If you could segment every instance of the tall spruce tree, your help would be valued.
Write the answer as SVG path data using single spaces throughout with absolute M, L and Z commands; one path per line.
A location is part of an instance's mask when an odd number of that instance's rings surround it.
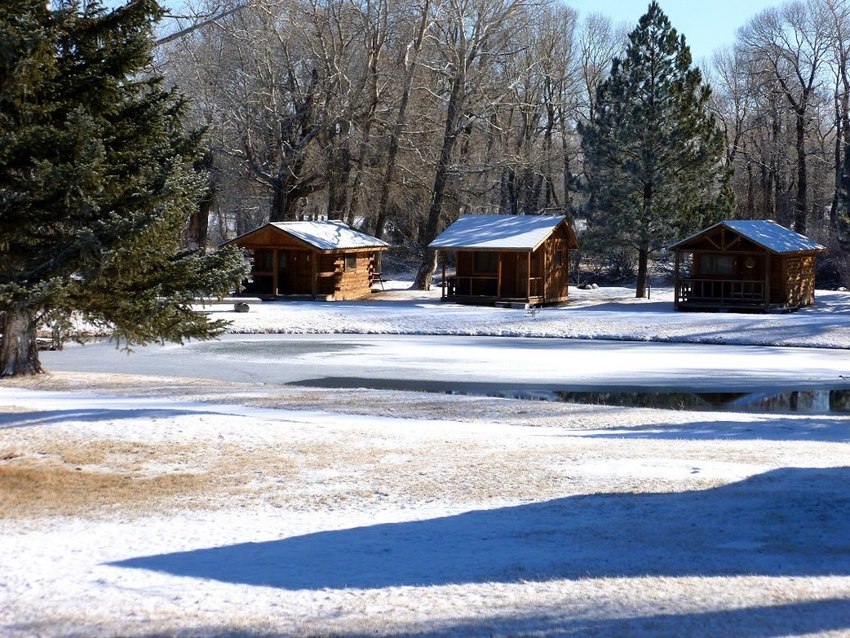
M 723 216 L 730 207 L 726 173 L 722 163 L 724 138 L 708 108 L 710 90 L 702 81 L 700 70 L 691 66 L 691 56 L 683 35 L 679 36 L 656 2 L 652 2 L 636 28 L 630 35 L 624 58 L 613 59 L 610 76 L 598 87 L 595 111 L 591 120 L 580 128 L 589 192 L 588 226 L 591 233 L 636 250 L 638 254 L 637 298 L 646 296 L 649 256 L 681 233 Z
M 245 272 L 239 251 L 220 251 L 209 255 L 180 251 L 178 239 L 202 191 L 203 181 L 192 169 L 200 136 L 186 133 L 181 124 L 183 101 L 177 93 L 166 89 L 151 67 L 152 28 L 163 12 L 154 0 L 134 0 L 112 12 L 93 2 L 69 2 L 52 9 L 42 0 L 5 0 L 0 6 L 0 318 L 0 376 L 41 372 L 36 345 L 36 326 L 44 320 L 66 320 L 73 315 L 113 331 L 115 337 L 131 343 L 211 337 L 223 329 L 223 325 L 191 311 L 191 300 L 198 291 L 220 295 Z

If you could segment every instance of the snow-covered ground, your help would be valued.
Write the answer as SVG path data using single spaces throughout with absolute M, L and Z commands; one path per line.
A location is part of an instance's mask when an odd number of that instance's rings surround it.
M 3 380 L 0 399 L 0 636 L 62 636 L 469 635 L 720 636 L 850 636 L 850 418 L 834 415 L 670 411 L 349 388 L 336 390 L 199 380 L 187 364 L 184 379 L 64 371 L 30 380 Z M 632 301 L 627 290 L 573 291 L 570 305 L 536 312 L 439 304 L 438 294 L 406 291 L 399 286 L 366 302 L 256 304 L 248 314 L 214 311 L 233 322 L 233 332 L 364 332 L 544 336 L 850 347 L 850 295 L 820 292 L 817 307 L 785 315 L 673 314 L 668 292 L 653 291 L 652 301 Z M 790 349 L 782 364 L 790 370 L 818 351 Z M 730 349 L 729 370 L 747 363 L 744 349 Z
M 185 380 L 63 374 L 0 387 L 0 634 L 8 636 L 409 635 L 627 635 L 708 636 L 845 635 L 850 632 L 850 429 L 846 418 L 833 416 L 716 414 L 526 402 L 486 398 L 359 390 L 329 391 L 203 383 Z M 89 387 L 89 392 L 54 391 L 70 387 Z
M 543 308 L 532 312 L 526 310 L 441 304 L 439 288 L 426 292 L 408 290 L 409 281 L 393 281 L 381 292 L 364 301 L 319 303 L 311 302 L 278 302 L 253 304 L 248 313 L 235 313 L 229 305 L 212 305 L 203 309 L 214 317 L 229 320 L 233 333 L 295 333 L 433 334 L 512 336 L 602 339 L 850 348 L 850 291 L 817 291 L 815 305 L 796 312 L 778 314 L 687 313 L 673 311 L 673 291 L 668 288 L 653 288 L 650 299 L 635 299 L 633 289 L 611 287 L 591 290 L 570 289 L 570 301 L 563 306 Z
M 729 345 L 441 335 L 264 334 L 230 335 L 212 341 L 135 347 L 130 355 L 105 341 L 42 354 L 42 361 L 47 370 L 75 372 L 105 372 L 167 376 L 191 375 L 198 378 L 277 385 L 290 384 L 488 394 L 547 393 L 558 391 L 616 391 L 635 390 L 701 392 L 745 392 L 850 389 L 847 350 L 837 349 Z

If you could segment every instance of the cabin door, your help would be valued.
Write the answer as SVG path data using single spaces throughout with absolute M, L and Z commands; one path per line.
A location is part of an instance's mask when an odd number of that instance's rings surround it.
M 295 295 L 312 294 L 312 270 L 311 259 L 314 257 L 310 251 L 288 251 L 287 255 L 285 279 L 285 293 Z
M 501 297 L 508 299 L 525 298 L 526 294 L 526 283 L 528 270 L 527 265 L 527 256 L 523 253 L 510 253 L 501 253 Z
M 529 265 L 528 254 L 524 253 L 516 253 L 517 267 L 517 273 L 515 286 L 516 290 L 515 297 L 525 299 L 528 297 L 528 280 L 530 275 L 529 270 Z

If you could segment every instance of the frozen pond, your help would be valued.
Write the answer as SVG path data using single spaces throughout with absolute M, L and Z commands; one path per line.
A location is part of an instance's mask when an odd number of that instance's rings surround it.
M 634 396 L 633 405 L 655 404 L 665 408 L 664 401 L 682 402 L 677 395 L 708 394 L 716 398 L 700 399 L 704 407 L 731 405 L 735 409 L 753 408 L 742 396 L 755 393 L 765 399 L 791 391 L 799 394 L 773 400 L 774 408 L 823 410 L 846 401 L 839 392 L 850 388 L 850 356 L 847 351 L 830 349 L 496 337 L 334 334 L 330 335 L 226 335 L 218 341 L 176 345 L 137 347 L 129 354 L 106 342 L 68 348 L 61 352 L 45 352 L 42 356 L 45 367 L 54 370 L 179 376 L 276 385 L 294 384 L 324 387 L 360 387 L 517 396 L 567 400 L 608 403 Z M 755 409 L 765 408 L 763 400 Z

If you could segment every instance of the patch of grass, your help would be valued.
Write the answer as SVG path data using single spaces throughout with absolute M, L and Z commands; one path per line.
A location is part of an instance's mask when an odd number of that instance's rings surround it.
M 151 444 L 121 440 L 100 439 L 85 441 L 70 439 L 46 441 L 39 438 L 0 447 L 0 518 L 13 518 L 61 515 L 97 516 L 118 511 L 127 515 L 169 510 L 176 507 L 212 509 L 237 505 L 241 502 L 256 502 L 270 482 L 287 484 L 297 472 L 298 464 L 287 453 L 271 449 L 205 442 L 189 444 Z
M 199 490 L 204 485 L 204 477 L 198 474 L 182 473 L 164 474 L 151 477 L 135 477 L 130 474 L 92 471 L 79 466 L 50 464 L 38 465 L 27 463 L 0 463 L 0 517 L 7 518 L 30 516 L 71 515 L 95 511 L 111 510 L 128 505 L 132 508 L 147 509 L 157 509 Z

